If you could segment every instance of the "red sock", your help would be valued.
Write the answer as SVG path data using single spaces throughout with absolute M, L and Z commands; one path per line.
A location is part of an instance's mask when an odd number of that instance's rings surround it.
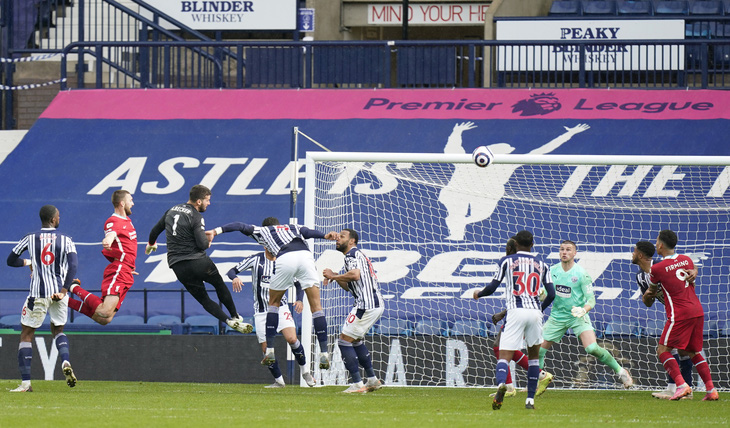
M 81 309 L 82 303 L 81 301 L 71 298 L 69 298 L 68 305 L 70 308 L 78 312 Z
M 677 361 L 670 352 L 664 352 L 659 355 L 659 359 L 662 364 L 669 375 L 674 381 L 677 387 L 678 387 L 686 383 L 681 374 L 678 362 Z
M 701 354 L 697 353 L 691 360 L 704 383 L 707 391 L 712 391 L 714 387 L 709 368 L 709 365 Z
M 526 370 L 528 370 L 529 365 L 528 364 L 528 359 L 527 359 L 525 354 L 518 350 L 516 350 L 513 355 L 512 361 L 516 361 L 514 362 L 521 367 Z
M 512 384 L 513 382 L 511 375 L 511 370 L 510 368 L 507 372 L 507 377 L 505 383 L 506 384 Z M 493 350 L 497 359 L 498 361 L 499 359 L 499 347 L 494 345 Z M 519 352 L 521 351 L 517 351 L 515 352 Z

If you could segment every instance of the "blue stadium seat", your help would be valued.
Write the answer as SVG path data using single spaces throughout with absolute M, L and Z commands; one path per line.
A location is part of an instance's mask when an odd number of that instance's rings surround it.
M 6 326 L 10 328 L 16 327 L 20 327 L 20 323 L 21 315 L 19 314 L 10 314 L 12 315 L 7 315 L 0 317 L 0 325 L 2 325 Z
M 730 16 L 730 0 L 723 0 L 723 11 L 724 15 L 729 16 Z
M 655 5 L 655 15 L 688 15 L 689 11 L 689 5 L 687 1 L 683 0 L 660 0 Z
M 476 336 L 487 336 L 487 333 L 482 321 L 465 319 L 461 319 L 454 322 L 453 326 L 449 332 L 451 336 L 467 335 Z
M 554 0 L 552 3 L 548 14 L 551 16 L 581 16 L 583 13 L 580 0 Z
M 639 332 L 638 324 L 631 322 L 619 320 L 615 320 L 607 324 L 606 329 L 605 336 L 638 336 Z
M 387 335 L 411 335 L 410 321 L 403 319 L 386 318 L 380 320 L 379 327 L 380 334 Z
M 84 315 L 76 313 L 74 316 L 73 324 L 82 325 L 97 324 L 94 320 Z
M 430 335 L 448 335 L 448 327 L 444 321 L 436 319 L 422 319 L 415 322 L 415 334 Z
M 583 16 L 611 16 L 616 15 L 617 12 L 615 0 L 583 0 L 582 2 Z
M 151 317 L 147 320 L 147 324 L 152 325 L 168 326 L 182 324 L 182 321 L 180 317 L 176 315 L 156 315 Z
M 685 38 L 710 38 L 712 28 L 717 26 L 715 25 L 711 25 L 711 23 L 706 21 L 697 21 L 685 23 Z
M 711 31 L 710 36 L 711 38 L 730 39 L 730 23 L 712 22 L 710 28 Z
M 710 15 L 723 16 L 723 5 L 721 1 L 717 0 L 696 0 L 691 3 L 689 9 L 689 15 Z
M 111 323 L 118 325 L 145 325 L 144 317 L 137 315 L 115 315 Z
M 654 10 L 652 1 L 648 0 L 617 0 L 617 14 L 620 15 L 643 16 L 650 16 L 654 14 Z
M 646 336 L 658 337 L 661 336 L 665 323 L 665 321 L 660 319 L 653 319 L 651 320 L 647 320 L 645 324 L 642 329 L 642 334 Z
M 722 328 L 721 323 L 717 320 L 707 320 L 706 318 L 704 325 L 704 329 L 703 333 L 705 338 L 716 338 L 720 336 L 720 332 Z
M 209 315 L 197 315 L 195 316 L 190 316 L 185 319 L 186 324 L 190 325 L 189 334 L 206 334 L 215 335 L 219 334 L 219 320 L 216 318 Z

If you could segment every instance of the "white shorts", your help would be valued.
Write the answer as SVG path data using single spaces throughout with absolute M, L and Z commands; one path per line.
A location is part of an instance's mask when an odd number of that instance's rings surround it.
M 36 329 L 40 327 L 45 319 L 46 314 L 50 315 L 51 324 L 58 326 L 64 326 L 67 320 L 68 304 L 69 297 L 67 294 L 61 301 L 53 301 L 50 297 L 46 298 L 37 298 L 33 299 L 32 309 L 29 308 L 29 301 L 30 297 L 27 298 L 23 306 L 21 314 L 21 324 L 28 327 Z
M 530 347 L 542 343 L 542 325 L 543 315 L 541 311 L 537 309 L 515 308 L 507 311 L 506 322 L 505 326 L 500 338 L 499 346 L 500 350 L 517 350 L 522 349 L 524 339 L 525 346 Z
M 296 328 L 293 318 L 288 305 L 281 305 L 279 308 L 279 319 L 277 332 L 281 332 L 284 328 Z M 254 316 L 256 333 L 259 344 L 266 342 L 266 324 L 267 312 L 257 313 Z
M 275 262 L 275 272 L 270 280 L 269 289 L 281 291 L 286 290 L 294 285 L 295 279 L 300 282 L 302 289 L 306 289 L 320 284 L 321 279 L 317 272 L 313 255 L 310 251 L 301 250 L 286 253 L 278 257 Z
M 353 308 L 347 317 L 342 327 L 341 333 L 352 338 L 357 339 L 363 338 L 368 331 L 378 320 L 384 312 L 384 308 L 382 305 L 381 307 L 365 310 L 361 318 L 357 317 L 357 311 L 364 311 L 357 308 Z

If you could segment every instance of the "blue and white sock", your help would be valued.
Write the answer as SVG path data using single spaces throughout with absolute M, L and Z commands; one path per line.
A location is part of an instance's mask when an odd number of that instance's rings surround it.
M 58 350 L 61 361 L 70 361 L 69 356 L 69 344 L 67 336 L 63 333 L 58 333 L 54 339 L 56 347 Z
M 22 381 L 30 381 L 31 379 L 32 348 L 31 342 L 20 342 L 18 352 L 18 363 Z
M 496 379 L 497 385 L 505 384 L 507 379 L 507 374 L 509 370 L 509 363 L 504 359 L 499 359 L 497 363 L 496 370 Z
M 327 324 L 324 312 L 322 311 L 317 311 L 312 314 L 312 321 L 316 336 L 320 346 L 320 352 L 326 354 L 328 350 Z
M 303 345 L 302 345 L 298 339 L 294 344 L 289 344 L 295 359 L 300 366 L 306 366 L 306 357 Z
M 352 379 L 352 383 L 357 383 L 362 382 L 361 374 L 360 373 L 358 363 L 358 356 L 351 343 L 341 339 L 338 339 L 338 344 L 345 367 L 348 371 Z
M 279 306 L 268 306 L 266 321 L 266 338 L 267 348 L 274 349 L 274 340 L 277 332 L 279 317 Z
M 277 380 L 282 377 L 282 373 L 280 369 L 277 361 L 273 361 L 275 362 L 271 364 L 268 367 L 268 368 L 273 377 Z
M 537 387 L 540 371 L 538 358 L 533 360 L 528 360 L 528 369 L 527 374 L 528 378 L 527 387 L 527 399 L 534 399 Z
M 366 377 L 371 378 L 376 377 L 372 366 L 371 357 L 369 351 L 362 340 L 352 343 L 353 348 L 357 355 L 359 363 L 365 370 Z

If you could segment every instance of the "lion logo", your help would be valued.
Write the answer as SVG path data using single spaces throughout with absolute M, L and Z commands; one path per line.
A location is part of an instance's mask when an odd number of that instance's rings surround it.
M 531 95 L 529 99 L 522 100 L 512 106 L 512 112 L 514 113 L 521 112 L 519 116 L 528 116 L 545 115 L 558 110 L 562 107 L 558 99 L 554 93 L 542 93 L 540 94 Z

